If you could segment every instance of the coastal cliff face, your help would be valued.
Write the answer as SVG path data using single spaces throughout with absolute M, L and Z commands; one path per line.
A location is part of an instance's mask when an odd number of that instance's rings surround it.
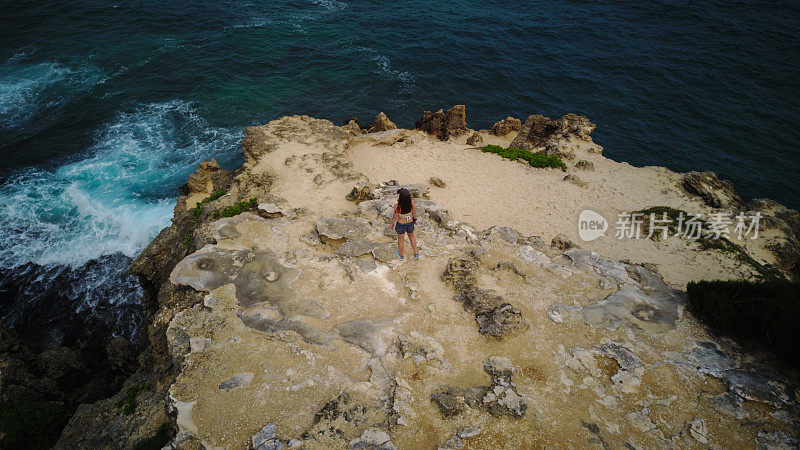
M 711 173 L 676 174 L 661 168 L 636 168 L 604 158 L 589 136 L 595 125 L 575 114 L 554 121 L 533 115 L 524 123 L 507 118 L 487 133 L 466 129 L 463 107 L 423 115 L 416 130 L 395 129 L 384 114 L 365 133 L 354 120 L 342 127 L 306 116 L 286 117 L 245 131 L 245 166 L 232 173 L 206 162 L 182 189 L 171 227 L 164 229 L 131 266 L 145 286 L 149 344 L 126 387 L 133 388 L 134 412 L 121 415 L 114 406 L 128 393 L 78 409 L 58 446 L 125 447 L 168 440 L 172 448 L 375 448 L 608 447 L 797 445 L 798 395 L 796 373 L 778 368 L 770 356 L 713 336 L 685 309 L 684 284 L 691 279 L 746 277 L 756 272 L 733 256 L 681 242 L 599 240 L 575 245 L 577 210 L 589 207 L 627 213 L 661 205 L 689 211 L 760 211 L 765 218 L 763 239 L 742 244 L 757 261 L 797 275 L 798 214 L 768 200 L 745 202 Z M 416 198 L 421 259 L 397 259 L 395 233 L 387 229 L 398 188 L 407 185 Z M 569 172 L 534 168 L 478 151 L 465 143 L 477 135 L 483 143 L 524 147 L 563 157 Z

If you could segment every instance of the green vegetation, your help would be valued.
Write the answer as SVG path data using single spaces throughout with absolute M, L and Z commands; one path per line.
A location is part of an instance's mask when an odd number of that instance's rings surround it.
M 796 367 L 800 367 L 800 354 L 797 350 L 800 343 L 800 283 L 776 279 L 763 281 L 709 281 L 691 282 L 687 285 L 688 303 L 692 311 L 713 329 L 732 337 L 763 343 L 786 362 Z
M 198 222 L 202 213 L 202 209 L 201 206 L 217 199 L 224 195 L 227 192 L 223 190 L 219 190 L 211 194 L 210 196 L 199 202 L 197 204 L 192 210 L 193 215 L 195 222 Z
M 152 391 L 152 385 L 149 383 L 141 383 L 143 384 L 129 386 L 126 390 L 123 398 L 117 402 L 117 407 L 121 409 L 122 413 L 127 415 L 131 414 L 135 411 L 137 404 L 136 398 L 140 391 Z
M 555 168 L 559 168 L 563 171 L 567 171 L 567 166 L 558 156 L 552 155 L 547 155 L 543 153 L 535 153 L 525 150 L 517 148 L 505 148 L 498 145 L 488 145 L 481 148 L 482 152 L 487 152 L 497 154 L 504 158 L 514 161 L 521 159 L 528 162 L 533 167 L 538 167 L 542 168 L 546 167 Z
M 17 448 L 46 449 L 51 447 L 58 439 L 69 418 L 63 404 L 52 401 L 34 400 L 28 393 L 12 387 L 7 398 L 0 403 L 0 448 L 12 449 Z
M 214 219 L 232 217 L 242 213 L 256 207 L 258 202 L 256 198 L 252 198 L 247 201 L 242 201 L 238 202 L 233 205 L 214 212 L 212 216 Z
M 729 254 L 741 262 L 752 267 L 757 274 L 757 279 L 770 280 L 779 280 L 785 277 L 776 269 L 765 266 L 754 259 L 740 246 L 724 237 L 717 239 L 713 239 L 706 237 L 701 237 L 697 241 L 702 250 L 716 250 Z M 665 213 L 668 220 L 667 227 L 671 236 L 678 232 L 678 219 L 682 213 L 685 219 L 689 216 L 684 211 L 665 206 L 657 206 L 634 212 L 643 214 L 642 233 L 646 235 L 649 231 L 649 219 L 652 212 L 657 220 L 663 219 Z M 707 222 L 702 220 L 697 220 L 704 230 L 707 229 Z M 651 238 L 658 239 L 661 235 L 660 231 L 656 231 Z
M 194 238 L 191 232 L 192 231 L 187 231 L 182 234 L 182 238 L 184 239 L 184 248 L 187 249 L 193 246 L 194 244 Z

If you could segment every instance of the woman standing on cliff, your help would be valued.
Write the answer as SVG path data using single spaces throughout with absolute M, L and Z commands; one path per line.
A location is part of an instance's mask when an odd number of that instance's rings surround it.
M 415 206 L 409 191 L 405 188 L 401 188 L 398 192 L 398 201 L 394 209 L 394 214 L 391 223 L 390 228 L 394 228 L 398 235 L 398 249 L 397 254 L 401 260 L 403 260 L 404 234 L 408 233 L 408 237 L 414 252 L 414 258 L 418 259 L 419 255 L 414 234 L 414 227 L 417 216 Z

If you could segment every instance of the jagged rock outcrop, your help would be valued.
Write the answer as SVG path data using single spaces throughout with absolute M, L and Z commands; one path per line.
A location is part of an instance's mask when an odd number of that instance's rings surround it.
M 425 111 L 420 119 L 416 121 L 414 129 L 423 131 L 428 134 L 436 136 L 443 141 L 450 139 L 450 137 L 459 136 L 467 133 L 468 129 L 466 123 L 466 112 L 464 105 L 456 105 L 449 109 L 446 113 L 441 109 L 433 113 L 430 111 Z
M 590 134 L 596 126 L 585 117 L 572 114 L 567 114 L 554 121 L 542 115 L 531 115 L 522 126 L 518 134 L 510 146 L 523 149 L 531 150 L 548 147 L 557 147 L 560 141 L 575 139 L 586 141 L 590 140 Z
M 216 160 L 212 158 L 211 160 L 201 162 L 198 168 L 194 173 L 190 175 L 187 185 L 189 190 L 189 195 L 194 194 L 211 194 L 213 190 L 213 183 L 212 176 L 217 172 L 222 170 Z
M 508 117 L 504 119 L 495 123 L 490 129 L 489 133 L 496 136 L 505 136 L 513 132 L 517 132 L 521 130 L 522 126 L 521 120 L 512 117 Z
M 733 185 L 730 181 L 720 179 L 716 173 L 712 172 L 689 172 L 683 176 L 681 188 L 682 187 L 687 194 L 700 197 L 705 204 L 713 208 L 739 208 L 742 204 L 742 200 L 736 193 Z
M 368 129 L 368 133 L 373 133 L 386 131 L 390 130 L 397 129 L 397 126 L 388 118 L 384 112 L 382 112 L 377 115 L 375 119 L 371 125 Z

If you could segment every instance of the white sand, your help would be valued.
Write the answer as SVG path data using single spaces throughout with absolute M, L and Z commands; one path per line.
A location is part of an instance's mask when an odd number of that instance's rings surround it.
M 413 133 L 412 137 L 391 146 L 360 142 L 350 146 L 349 155 L 356 170 L 365 174 L 373 183 L 395 179 L 404 184 L 419 183 L 427 184 L 430 177 L 440 177 L 446 184 L 445 188 L 431 187 L 430 198 L 447 208 L 456 220 L 468 222 L 480 231 L 495 225 L 512 227 L 524 234 L 539 236 L 547 243 L 560 232 L 579 245 L 615 259 L 626 259 L 636 263 L 655 263 L 668 282 L 681 289 L 690 280 L 740 277 L 749 273 L 749 269 L 725 255 L 713 251 L 697 252 L 695 244 L 676 238 L 661 242 L 615 238 L 617 214 L 658 206 L 669 206 L 687 211 L 706 214 L 710 211 L 696 198 L 687 197 L 678 187 L 680 175 L 661 167 L 634 167 L 624 162 L 620 163 L 588 151 L 594 144 L 579 141 L 575 159 L 567 162 L 570 172 L 589 184 L 583 188 L 563 180 L 565 174 L 562 170 L 534 168 L 523 162 L 513 162 L 465 145 L 464 138 L 455 142 L 439 142 L 419 133 Z M 584 242 L 579 239 L 577 229 L 578 214 L 586 208 L 599 212 L 610 222 L 605 236 L 591 242 Z M 594 162 L 595 171 L 576 170 L 573 164 L 582 159 Z M 484 134 L 484 143 L 509 144 L 513 135 L 505 139 Z M 759 257 L 769 258 L 766 252 L 755 250 Z

